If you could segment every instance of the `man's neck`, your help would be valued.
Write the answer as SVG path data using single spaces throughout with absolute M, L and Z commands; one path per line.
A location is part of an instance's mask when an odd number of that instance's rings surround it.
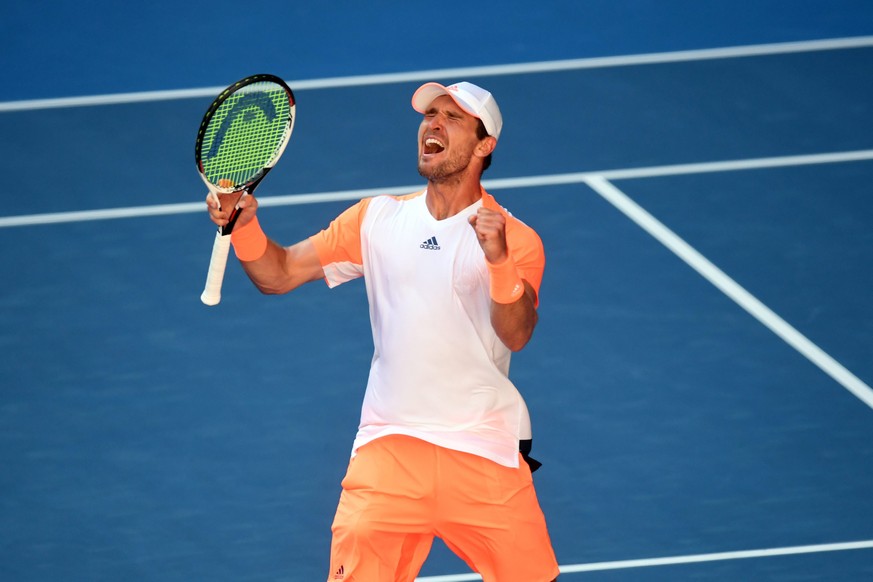
M 446 219 L 457 214 L 477 201 L 482 197 L 481 185 L 478 179 L 473 180 L 469 179 L 456 182 L 452 181 L 436 183 L 429 181 L 428 185 L 426 202 L 428 209 L 433 217 L 438 220 Z

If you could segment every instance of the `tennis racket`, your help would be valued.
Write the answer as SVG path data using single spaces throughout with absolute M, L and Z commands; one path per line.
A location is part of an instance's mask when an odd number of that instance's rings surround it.
M 286 83 L 276 76 L 261 74 L 245 78 L 231 85 L 218 96 L 205 113 L 198 132 L 195 147 L 195 155 L 198 172 L 208 187 L 210 196 L 220 204 L 223 210 L 230 213 L 228 225 L 219 228 L 216 234 L 205 286 L 200 300 L 207 306 L 220 303 L 221 292 L 230 246 L 230 236 L 239 213 L 239 200 L 252 193 L 264 177 L 274 166 L 284 151 L 293 129 L 296 107 L 294 95 Z

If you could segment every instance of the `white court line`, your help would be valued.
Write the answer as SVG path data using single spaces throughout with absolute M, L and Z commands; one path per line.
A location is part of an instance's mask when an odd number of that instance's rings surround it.
M 488 180 L 482 181 L 486 188 L 498 189 L 576 184 L 585 181 L 592 176 L 599 176 L 609 180 L 648 178 L 706 173 L 773 168 L 873 160 L 873 150 L 850 151 L 815 154 L 720 161 L 595 171 L 503 179 Z
M 201 212 L 205 212 L 205 192 L 202 201 L 181 203 L 105 209 L 36 214 L 5 217 L 0 217 L 0 228 L 101 220 L 131 218 Z M 258 196 L 259 206 L 282 206 L 321 203 L 336 201 L 353 200 L 384 194 L 393 195 L 405 194 L 420 190 L 421 184 L 412 186 L 367 189 L 280 196 Z
M 656 177 L 730 171 L 734 171 L 873 160 L 873 149 L 832 153 L 684 164 L 535 176 L 488 180 L 483 181 L 484 188 L 491 190 L 553 186 L 583 183 L 595 175 L 609 180 Z M 130 218 L 200 212 L 204 211 L 204 202 L 184 203 L 38 214 L 0 217 L 0 228 L 112 219 Z M 405 186 L 259 197 L 260 206 L 280 206 L 342 201 L 351 201 L 382 194 L 397 195 L 421 190 L 421 184 Z
M 715 553 L 656 558 L 615 561 L 561 566 L 559 570 L 562 574 L 671 565 L 756 558 L 760 558 L 850 550 L 873 549 L 873 540 L 825 544 Z M 417 582 L 464 582 L 482 580 L 481 576 L 474 574 L 451 575 L 422 577 L 416 578 Z
M 687 243 L 602 176 L 590 176 L 585 180 L 589 186 L 657 240 L 665 246 L 774 333 L 871 408 L 873 408 L 873 389 L 822 350 L 727 275 Z
M 501 65 L 481 66 L 317 79 L 288 81 L 295 91 L 425 81 L 454 78 L 512 75 L 627 66 L 669 63 L 833 50 L 840 50 L 869 47 L 873 46 L 873 36 L 854 37 L 691 50 L 618 56 L 586 58 Z M 117 94 L 0 102 L 0 112 L 24 111 L 41 109 L 119 104 L 208 97 L 213 97 L 225 88 L 225 86 L 189 89 L 137 92 Z

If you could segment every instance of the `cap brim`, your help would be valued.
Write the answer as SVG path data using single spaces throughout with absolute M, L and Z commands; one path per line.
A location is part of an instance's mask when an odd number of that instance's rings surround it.
M 430 104 L 438 97 L 444 95 L 452 96 L 446 87 L 438 83 L 431 82 L 423 85 L 413 94 L 412 101 L 412 105 L 413 109 L 420 113 L 425 113 Z M 467 107 L 453 98 L 464 110 L 469 112 Z

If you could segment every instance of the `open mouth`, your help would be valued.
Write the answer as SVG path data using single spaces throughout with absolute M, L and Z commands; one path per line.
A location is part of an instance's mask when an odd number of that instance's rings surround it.
M 431 137 L 424 141 L 423 153 L 429 155 L 438 154 L 445 150 L 445 145 L 439 140 L 435 138 Z

